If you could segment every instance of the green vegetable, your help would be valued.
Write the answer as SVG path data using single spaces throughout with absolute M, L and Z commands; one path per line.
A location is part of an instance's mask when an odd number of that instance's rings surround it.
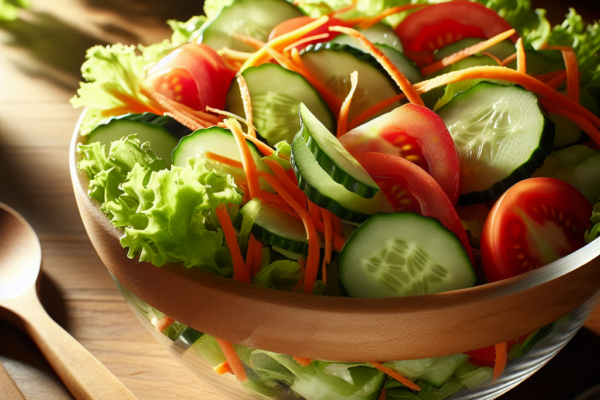
M 298 262 L 289 260 L 278 260 L 262 268 L 258 274 L 252 279 L 252 284 L 263 287 L 284 290 L 293 290 L 301 276 L 300 269 Z
M 584 238 L 586 243 L 589 243 L 599 237 L 600 237 L 600 201 L 594 205 L 592 215 L 590 219 L 593 225 L 585 234 Z
M 194 16 L 185 22 L 183 22 L 176 20 L 168 20 L 167 23 L 173 31 L 171 43 L 176 45 L 183 44 L 187 42 L 194 41 L 201 35 L 201 29 L 204 24 L 207 20 L 207 16 Z
M 15 21 L 18 17 L 18 12 L 20 8 L 30 8 L 30 0 L 0 0 L 0 21 Z

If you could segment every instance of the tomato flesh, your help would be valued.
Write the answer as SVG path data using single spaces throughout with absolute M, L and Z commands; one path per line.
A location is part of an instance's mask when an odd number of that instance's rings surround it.
M 466 232 L 452 204 L 439 184 L 421 168 L 401 157 L 389 154 L 365 152 L 355 155 L 356 159 L 379 186 L 387 200 L 382 207 L 381 212 L 416 212 L 421 215 L 436 218 L 448 229 L 456 234 L 467 251 L 473 263 L 471 249 Z
M 455 145 L 443 121 L 437 114 L 425 107 L 413 104 L 406 104 L 391 111 L 356 128 L 340 137 L 340 143 L 354 156 L 361 153 L 368 152 L 386 153 L 400 156 L 417 165 L 432 176 L 435 181 L 439 184 L 452 204 L 456 204 L 460 193 L 460 175 L 459 160 Z
M 205 111 L 206 106 L 223 109 L 225 105 L 226 95 L 232 80 L 235 75 L 235 71 L 229 69 L 218 54 L 211 48 L 204 44 L 188 43 L 175 50 L 164 58 L 153 68 L 148 73 L 147 81 L 154 90 L 169 98 L 194 109 Z
M 412 13 L 399 24 L 396 31 L 406 49 L 412 52 L 431 52 L 444 46 L 468 37 L 490 38 L 512 28 L 508 22 L 492 10 L 479 3 L 461 0 L 457 0 L 449 2 L 434 4 Z M 515 34 L 510 38 L 514 43 L 519 37 Z
M 330 41 L 340 34 L 339 32 L 333 32 L 329 31 L 329 27 L 334 26 L 349 26 L 345 21 L 335 18 L 331 18 L 324 24 L 300 38 L 300 39 L 325 33 L 330 35 L 324 39 L 313 40 L 294 46 L 300 51 L 312 44 L 315 44 L 321 42 Z M 274 28 L 269 35 L 268 40 L 270 41 L 278 37 L 288 33 L 308 24 L 316 19 L 314 18 L 304 16 L 302 17 L 292 18 L 281 23 Z
M 487 279 L 491 282 L 512 277 L 533 270 L 565 256 L 584 246 L 584 233 L 591 225 L 589 218 L 592 212 L 592 206 L 583 195 L 569 184 L 554 178 L 533 178 L 519 182 L 508 190 L 495 204 L 485 222 L 481 239 L 482 260 Z

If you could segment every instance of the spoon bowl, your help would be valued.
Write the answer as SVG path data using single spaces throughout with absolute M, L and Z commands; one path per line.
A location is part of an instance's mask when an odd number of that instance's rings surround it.
M 0 202 L 0 317 L 24 330 L 33 340 L 57 374 L 77 400 L 137 399 L 117 378 L 68 333 L 50 318 L 39 301 L 36 284 L 40 275 L 42 255 L 40 243 L 36 233 L 26 220 L 13 209 Z

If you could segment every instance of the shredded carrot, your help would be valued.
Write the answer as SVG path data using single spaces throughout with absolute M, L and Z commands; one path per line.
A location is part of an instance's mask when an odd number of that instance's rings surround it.
M 244 382 L 248 379 L 243 365 L 241 360 L 238 355 L 231 343 L 223 339 L 215 338 L 225 357 L 233 373 L 236 377 L 239 382 Z
M 409 10 L 421 8 L 428 6 L 425 4 L 407 4 L 409 5 L 398 6 L 389 8 L 377 15 L 369 18 L 358 24 L 358 28 L 362 29 L 366 29 L 372 26 L 378 22 L 391 15 L 404 12 Z
M 223 375 L 226 373 L 234 374 L 228 362 L 226 361 L 224 361 L 224 362 L 215 367 L 213 367 L 214 371 L 219 375 Z
M 497 57 L 492 54 L 488 52 L 481 52 L 482 55 L 492 58 L 497 64 L 499 66 L 503 66 L 502 63 L 502 61 L 497 58 Z
M 556 50 L 560 50 L 563 56 L 566 68 L 567 78 L 567 93 L 569 98 L 578 103 L 579 103 L 580 99 L 579 86 L 579 78 L 578 63 L 576 55 L 572 47 L 557 46 L 553 46 L 548 49 Z
M 522 39 L 523 38 L 519 38 L 516 43 L 517 65 L 517 71 L 522 72 L 520 73 L 526 74 L 526 55 Z
M 161 332 L 162 332 L 171 325 L 174 321 L 174 319 L 169 317 L 165 315 L 155 323 L 155 327 Z
M 331 214 L 328 210 L 320 208 L 324 224 L 325 236 L 324 240 L 325 242 L 325 252 L 323 261 L 322 266 L 322 279 L 325 284 L 327 284 L 327 271 L 326 266 L 331 262 L 331 258 L 333 241 L 333 231 Z
M 287 205 L 287 204 L 284 199 L 280 196 L 276 194 L 264 191 L 261 191 L 261 195 L 262 199 L 270 203 L 272 203 L 282 205 Z
M 248 128 L 249 129 L 256 130 L 256 128 L 252 125 L 251 121 L 249 121 L 233 113 L 208 106 L 206 106 L 206 110 L 224 116 L 235 119 L 236 120 L 240 122 L 245 124 Z
M 283 35 L 273 39 L 265 44 L 249 59 L 245 62 L 241 69 L 243 71 L 250 67 L 258 65 L 265 61 L 268 57 L 267 49 L 272 49 L 277 51 L 281 50 L 324 24 L 330 19 L 327 15 Z
M 386 393 L 386 389 L 384 388 L 381 393 L 378 399 L 379 400 L 386 400 L 387 395 Z
M 166 102 L 172 107 L 197 119 L 207 125 L 212 126 L 216 124 L 222 120 L 219 117 L 208 113 L 201 110 L 196 110 L 182 104 L 154 90 L 146 85 L 142 85 L 141 92 L 147 96 L 152 96 L 153 100 L 157 102 L 160 100 Z
M 297 283 L 292 291 L 296 292 L 303 286 L 305 275 L 305 266 L 306 260 L 304 259 L 298 259 L 297 261 L 299 265 L 300 275 L 299 279 Z
M 434 55 L 433 57 L 433 52 L 422 52 L 412 51 L 408 49 L 404 49 L 404 55 L 416 64 L 420 68 L 432 64 L 435 60 Z
M 600 142 L 600 133 L 598 129 L 592 124 L 584 118 L 577 114 L 566 110 L 550 102 L 543 99 L 542 98 L 541 102 L 545 109 L 550 113 L 563 116 L 571 120 L 591 138 L 597 142 Z
M 563 74 L 564 74 L 566 80 L 566 71 L 564 70 L 560 70 L 558 71 L 553 71 L 548 73 L 537 75 L 533 75 L 533 77 L 543 82 L 547 82 L 551 79 Z
M 111 94 L 125 105 L 122 107 L 114 108 L 110 110 L 104 110 L 111 115 L 120 115 L 124 114 L 120 111 L 123 109 L 128 110 L 124 113 L 136 113 L 151 112 L 156 114 L 160 114 L 157 107 L 153 103 L 153 99 L 148 98 L 151 100 L 151 104 L 147 105 L 134 98 L 131 96 L 115 90 L 116 91 L 111 91 Z
M 248 243 L 248 246 L 246 254 L 245 265 L 247 272 L 250 276 L 253 269 L 255 252 L 255 248 L 257 241 L 251 233 L 250 236 Z
M 545 82 L 548 86 L 556 90 L 564 83 L 567 78 L 567 74 L 566 71 L 562 71 L 561 73 L 549 79 Z
M 298 186 L 294 184 L 280 164 L 273 160 L 264 158 L 263 160 L 267 165 L 273 172 L 277 178 L 284 186 L 289 193 L 292 194 L 298 203 L 304 211 L 309 210 L 307 207 L 306 195 L 304 193 Z M 314 216 L 314 213 L 310 213 L 311 216 Z
M 174 118 L 186 126 L 194 130 L 198 129 L 198 126 L 205 128 L 216 125 L 215 124 L 214 120 L 209 121 L 195 114 L 196 111 L 161 94 L 148 87 L 147 85 L 140 85 L 140 92 L 157 103 L 167 112 L 174 116 Z
M 263 245 L 261 242 L 257 241 L 254 250 L 254 260 L 252 270 L 252 276 L 254 276 L 259 272 L 260 272 L 262 265 L 262 257 Z
M 502 66 L 506 66 L 508 65 L 517 59 L 517 53 L 515 53 L 505 58 L 502 62 Z
M 368 363 L 375 367 L 377 369 L 390 376 L 409 388 L 416 391 L 420 391 L 421 387 L 399 373 L 392 369 L 386 367 L 381 364 L 382 363 L 369 361 Z
M 245 116 L 248 123 L 248 135 L 256 138 L 256 131 L 253 126 L 253 113 L 250 93 L 245 79 L 242 74 L 238 74 L 237 78 L 237 82 L 239 86 L 244 109 Z
M 423 93 L 433 89 L 451 83 L 471 79 L 497 79 L 504 80 L 519 84 L 528 90 L 544 97 L 569 111 L 579 114 L 596 126 L 600 126 L 600 119 L 591 112 L 573 100 L 559 93 L 551 87 L 544 83 L 530 76 L 508 68 L 489 66 L 482 66 L 478 67 L 473 67 L 458 71 L 451 72 L 426 81 L 420 82 L 414 85 L 418 93 Z
M 233 33 L 231 36 L 235 39 L 240 41 L 245 44 L 249 45 L 257 50 L 261 48 L 265 45 L 265 42 L 247 35 L 246 35 L 239 33 Z
M 495 353 L 496 351 L 495 360 L 495 364 L 493 372 L 493 380 L 497 380 L 504 370 L 506 365 L 507 357 L 507 342 L 503 342 L 495 345 Z
M 352 120 L 349 125 L 349 130 L 351 130 L 362 124 L 364 122 L 393 104 L 406 98 L 406 94 L 402 93 L 400 94 L 384 100 L 370 107 L 364 111 Z
M 337 133 L 337 137 L 339 138 L 344 135 L 347 131 L 348 117 L 349 111 L 353 96 L 357 87 L 358 81 L 358 73 L 359 72 L 355 71 L 350 74 L 351 82 L 351 88 L 341 107 L 338 119 Z
M 337 215 L 330 213 L 330 215 L 332 219 L 332 225 L 334 234 L 341 236 L 343 236 L 343 232 L 342 232 L 340 219 Z
M 352 4 L 348 6 L 342 8 L 331 13 L 330 15 L 333 16 L 339 15 L 351 10 L 355 8 L 357 3 L 357 0 L 352 0 Z
M 226 47 L 224 47 L 216 52 L 223 58 L 228 60 L 237 61 L 245 61 L 251 57 L 254 53 L 250 52 L 243 52 L 230 49 Z
M 424 105 L 424 103 L 413 88 L 413 87 L 404 74 L 376 47 L 361 33 L 354 29 L 340 26 L 329 27 L 329 31 L 334 31 L 344 33 L 354 37 L 359 40 L 368 51 L 380 64 L 392 78 L 398 86 L 411 102 L 420 105 Z
M 305 367 L 311 364 L 312 362 L 312 360 L 308 358 L 294 356 L 293 359 L 299 364 L 304 367 Z
M 329 33 L 321 33 L 323 34 L 319 34 L 302 38 L 299 40 L 289 45 L 284 48 L 284 52 L 292 51 L 291 50 L 292 48 L 296 48 L 296 47 L 308 42 L 313 41 L 323 40 L 327 39 L 330 35 Z
M 317 274 L 319 269 L 320 249 L 318 236 L 312 219 L 308 213 L 295 198 L 275 176 L 265 174 L 264 177 L 267 181 L 288 203 L 301 218 L 306 230 L 309 244 L 308 249 L 308 254 L 306 270 L 306 275 L 304 281 L 304 293 L 308 294 L 312 294 Z M 272 164 L 267 164 L 270 168 Z
M 313 221 L 317 222 L 321 222 L 322 220 L 320 209 L 316 204 L 307 198 L 306 200 L 308 205 L 308 210 L 309 214 L 313 220 Z
M 258 171 L 255 162 L 245 138 L 248 135 L 244 135 L 238 122 L 234 119 L 229 119 L 224 122 L 233 134 L 236 140 L 241 156 L 242 162 L 248 183 L 251 198 L 260 198 L 260 187 L 258 177 Z
M 511 29 L 484 41 L 468 47 L 457 52 L 449 56 L 445 57 L 441 60 L 421 69 L 421 75 L 426 76 L 439 71 L 446 67 L 455 63 L 463 59 L 487 49 L 513 35 L 517 31 Z
M 201 125 L 192 119 L 183 115 L 179 113 L 173 113 L 165 112 L 164 115 L 170 117 L 174 119 L 183 125 L 194 131 L 196 130 L 205 128 L 205 126 Z
M 216 207 L 216 214 L 224 234 L 226 242 L 231 254 L 234 270 L 234 280 L 242 282 L 249 283 L 251 282 L 250 277 L 245 267 L 245 265 L 232 223 L 226 208 L 223 204 Z

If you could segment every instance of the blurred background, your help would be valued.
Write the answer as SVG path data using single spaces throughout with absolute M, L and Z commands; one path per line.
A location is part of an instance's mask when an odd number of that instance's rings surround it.
M 97 44 L 105 45 L 120 42 L 128 44 L 151 44 L 171 35 L 165 21 L 172 18 L 183 20 L 202 12 L 202 1 L 174 0 L 35 0 L 29 10 L 21 10 L 19 20 L 0 23 L 0 200 L 14 207 L 26 217 L 40 236 L 44 255 L 43 274 L 41 288 L 44 304 L 51 316 L 72 334 L 142 400 L 196 399 L 217 400 L 221 397 L 186 370 L 159 345 L 141 325 L 121 297 L 90 243 L 81 223 L 72 192 L 68 169 L 68 145 L 80 110 L 74 110 L 68 102 L 77 90 L 85 49 Z M 583 329 L 554 360 L 523 384 L 500 399 L 505 400 L 537 399 L 570 400 L 585 389 L 600 384 L 600 330 Z M 0 359 L 27 399 L 67 399 L 71 397 L 30 340 L 10 325 L 0 321 Z M 600 19 L 600 5 L 597 0 L 546 1 L 533 0 L 533 6 L 548 9 L 548 18 L 553 25 L 561 22 L 569 7 L 574 7 L 588 21 Z M 597 312 L 591 326 L 600 327 L 600 316 Z

